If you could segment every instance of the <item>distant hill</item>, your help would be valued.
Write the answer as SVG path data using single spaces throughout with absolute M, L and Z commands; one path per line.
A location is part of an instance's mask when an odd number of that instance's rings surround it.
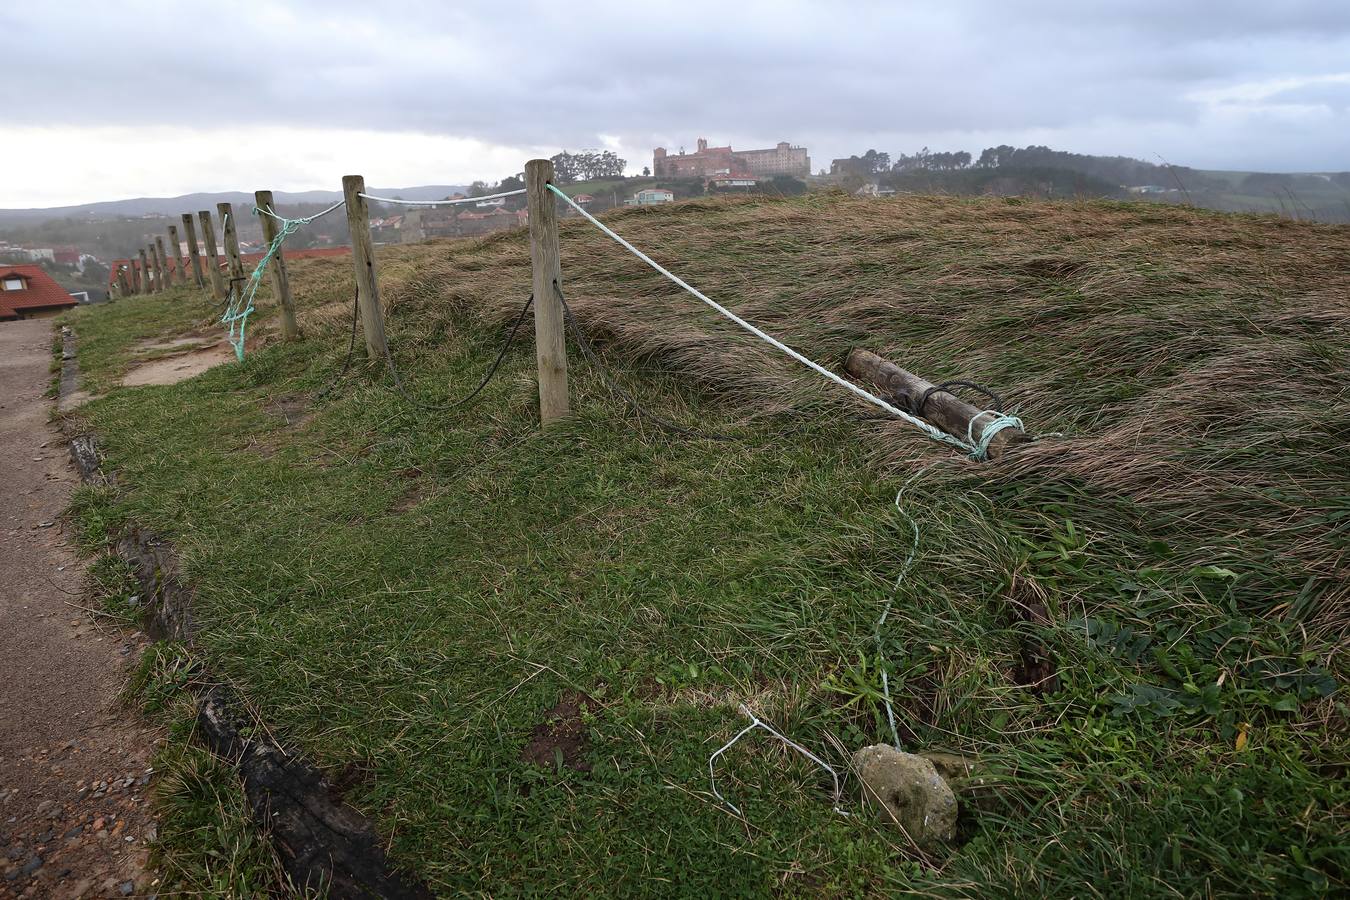
M 56 219 L 81 218 L 134 217 L 148 215 L 176 216 L 184 212 L 213 209 L 218 202 L 227 202 L 240 206 L 253 203 L 253 194 L 239 191 L 210 193 L 202 192 L 167 198 L 137 198 L 96 202 L 78 205 L 46 208 L 0 209 L 0 226 L 33 223 Z M 454 193 L 465 193 L 468 188 L 462 185 L 423 185 L 403 188 L 369 188 L 371 194 L 414 200 L 440 199 Z M 274 192 L 277 205 L 330 204 L 342 198 L 341 191 Z

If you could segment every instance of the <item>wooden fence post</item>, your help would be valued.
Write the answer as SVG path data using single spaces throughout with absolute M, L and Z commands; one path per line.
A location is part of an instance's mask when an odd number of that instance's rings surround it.
M 244 268 L 238 245 L 236 225 L 231 203 L 223 202 L 216 205 L 222 222 L 224 248 L 228 260 L 230 276 L 228 290 L 234 291 L 238 300 L 244 290 Z
M 176 225 L 169 225 L 167 229 L 168 233 L 168 243 L 169 255 L 166 260 L 166 268 L 171 261 L 174 267 L 168 274 L 169 283 L 186 283 L 186 273 L 181 254 L 181 246 Z
M 119 266 L 116 277 L 119 298 L 125 299 L 130 296 L 131 292 L 128 277 L 128 266 Z
M 346 212 L 350 234 L 358 298 L 369 361 L 383 361 L 387 354 L 387 342 L 381 305 L 379 300 L 375 265 L 369 225 L 369 214 L 366 200 L 359 195 L 365 191 L 364 178 L 359 175 L 349 175 L 342 178 Z
M 223 278 L 220 268 L 220 259 L 213 221 L 209 210 L 198 211 L 198 217 L 202 227 L 202 238 L 204 246 L 206 263 L 214 297 L 218 301 L 223 301 L 227 295 Z
M 167 278 L 167 263 L 163 237 L 157 235 L 151 247 L 155 270 L 156 282 L 156 292 L 162 292 L 168 287 Z
M 181 217 L 185 237 L 187 242 L 193 278 L 199 290 L 205 286 L 199 249 L 197 241 L 195 223 L 191 213 L 183 213 Z
M 278 246 L 269 263 L 270 276 L 272 287 L 281 309 L 282 338 L 286 341 L 298 340 L 301 336 L 297 321 L 293 299 L 290 291 L 287 271 L 282 249 Z M 255 191 L 255 204 L 259 210 L 264 211 L 260 215 L 264 241 L 269 247 L 276 238 L 279 230 L 277 220 L 266 213 L 275 211 L 272 191 Z
M 137 292 L 142 295 L 151 293 L 150 274 L 146 249 L 143 248 L 139 250 L 139 269 L 137 275 Z
M 532 264 L 536 353 L 538 370 L 541 426 L 569 415 L 564 313 L 559 293 L 561 281 L 556 206 L 557 200 L 547 186 L 555 175 L 551 160 L 535 159 L 527 162 L 525 167 L 531 258 Z

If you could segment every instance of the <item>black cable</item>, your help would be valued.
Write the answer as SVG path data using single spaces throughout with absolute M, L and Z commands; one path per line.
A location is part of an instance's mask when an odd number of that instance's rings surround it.
M 427 404 L 411 396 L 403 385 L 387 342 L 385 346 L 385 358 L 397 393 L 407 402 L 423 410 L 433 412 L 445 411 L 456 408 L 470 402 L 482 391 L 493 378 L 513 343 L 516 335 L 533 303 L 532 293 L 527 299 L 516 318 L 509 333 L 496 358 L 478 385 L 466 395 L 452 402 L 441 404 Z
M 992 411 L 1002 414 L 1003 410 L 1003 402 L 997 393 L 974 382 L 963 380 L 950 380 L 928 387 L 910 411 L 915 415 L 922 416 L 928 400 L 933 394 L 941 392 L 956 395 L 951 391 L 952 387 L 966 387 L 984 394 L 992 400 Z
M 732 440 L 732 436 L 720 434 L 700 432 L 671 422 L 645 409 L 632 394 L 612 379 L 601 364 L 584 332 L 580 328 L 567 303 L 556 278 L 553 283 L 555 291 L 562 306 L 567 324 L 571 326 L 583 355 L 599 374 L 611 391 L 617 394 L 641 417 L 669 432 L 689 437 L 716 440 Z
M 315 402 L 324 398 L 342 382 L 349 371 L 353 356 L 355 344 L 357 322 L 359 307 L 359 288 L 354 295 L 350 327 L 349 347 L 341 370 L 336 379 L 320 392 L 315 398 Z

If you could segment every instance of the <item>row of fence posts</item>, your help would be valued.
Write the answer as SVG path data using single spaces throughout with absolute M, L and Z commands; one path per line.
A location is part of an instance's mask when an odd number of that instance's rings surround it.
M 547 187 L 555 176 L 551 160 L 538 159 L 527 162 L 525 169 L 541 423 L 547 425 L 569 413 L 564 312 L 560 296 L 561 280 L 556 199 Z M 158 293 L 174 285 L 193 281 L 198 288 L 210 287 L 216 300 L 224 302 L 232 291 L 245 291 L 246 276 L 239 248 L 235 216 L 230 203 L 218 203 L 217 212 L 220 221 L 228 282 L 222 271 L 211 212 L 204 210 L 197 213 L 205 253 L 200 250 L 192 213 L 181 214 L 187 256 L 182 255 L 177 225 L 168 226 L 167 237 L 174 258 L 167 256 L 165 238 L 159 235 L 115 274 L 121 296 Z M 364 177 L 353 175 L 342 178 L 361 324 L 370 361 L 384 361 L 389 354 L 379 291 Z M 280 309 L 283 340 L 294 340 L 300 337 L 284 254 L 279 247 L 269 260 L 270 281 Z M 280 225 L 271 215 L 261 215 L 264 243 L 269 246 L 276 238 Z M 259 210 L 274 211 L 272 191 L 256 191 L 255 204 Z

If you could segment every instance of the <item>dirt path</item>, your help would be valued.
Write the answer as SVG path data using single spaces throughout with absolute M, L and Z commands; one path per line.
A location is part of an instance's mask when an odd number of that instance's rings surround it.
M 141 648 L 141 640 L 96 624 L 81 609 L 84 568 L 63 531 L 60 518 L 75 482 L 64 440 L 48 422 L 52 323 L 49 319 L 0 323 L 0 897 L 138 897 L 153 893 L 154 876 L 146 872 L 144 844 L 155 829 L 146 797 L 152 746 L 158 735 L 118 704 L 116 696 Z

